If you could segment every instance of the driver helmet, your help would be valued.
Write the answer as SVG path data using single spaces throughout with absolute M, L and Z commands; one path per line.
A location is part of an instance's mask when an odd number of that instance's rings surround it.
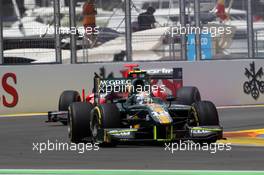
M 136 94 L 136 104 L 141 104 L 152 103 L 152 100 L 150 96 L 146 92 L 142 92 L 138 94 Z

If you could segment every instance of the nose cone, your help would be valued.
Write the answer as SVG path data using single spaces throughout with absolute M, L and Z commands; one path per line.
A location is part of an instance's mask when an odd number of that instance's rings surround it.
M 161 124 L 164 125 L 171 124 L 172 122 L 172 118 L 169 116 L 159 116 L 158 118 Z
M 163 106 L 159 104 L 151 104 L 147 107 L 150 109 L 150 113 L 155 122 L 160 124 L 165 125 L 169 124 L 173 122 L 173 120 L 170 115 L 167 109 Z

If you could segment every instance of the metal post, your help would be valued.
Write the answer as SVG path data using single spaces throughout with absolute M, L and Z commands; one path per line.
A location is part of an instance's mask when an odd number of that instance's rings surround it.
M 252 0 L 248 0 L 247 18 L 247 22 L 248 34 L 248 57 L 251 58 L 255 58 L 255 54 L 254 39 L 254 28 L 253 23 L 252 6 L 252 2 L 253 2 Z
M 169 38 L 169 58 L 172 60 L 176 60 L 175 47 L 174 39 L 172 35 L 170 35 Z M 170 31 L 172 32 L 173 31 L 173 27 L 170 27 Z
M 186 5 L 185 7 L 186 3 L 185 5 L 186 1 L 185 0 L 181 0 L 179 1 L 180 3 L 180 21 L 181 27 L 186 27 L 186 16 L 185 18 L 186 12 Z M 186 34 L 182 34 L 181 37 L 181 59 L 183 60 L 187 60 L 187 48 L 186 50 L 187 45 Z
M 258 57 L 259 55 L 259 47 L 258 43 L 259 45 L 258 40 L 258 34 L 259 36 L 258 32 L 259 33 L 257 30 L 255 34 L 254 32 L 255 36 L 255 40 L 256 46 L 255 44 L 256 53 L 255 51 L 256 55 L 254 55 Z
M 126 35 L 126 55 L 127 61 L 132 61 L 132 39 L 131 22 L 131 0 L 125 0 L 125 23 L 126 33 L 125 31 Z
M 176 55 L 175 51 L 176 53 L 175 49 L 175 45 L 173 37 L 172 40 L 172 50 L 173 56 L 172 54 L 173 60 L 176 60 Z
M 190 24 L 191 22 L 191 0 L 188 0 L 188 8 L 187 6 L 188 12 L 188 20 Z
M 75 31 L 76 27 L 76 17 L 75 0 L 69 0 L 69 11 L 70 25 L 70 29 L 74 31 Z M 76 44 L 77 40 L 76 38 L 76 34 L 71 32 L 71 36 L 70 40 L 71 44 L 70 43 L 71 47 L 71 64 L 76 64 L 77 62 Z
M 58 63 L 62 63 L 61 45 L 60 26 L 61 28 L 60 17 L 60 0 L 54 0 L 54 18 L 55 26 L 54 24 L 55 31 L 54 29 L 55 33 L 55 44 L 56 58 L 56 62 Z
M 2 17 L 3 19 L 2 10 L 2 4 L 3 6 L 2 0 L 0 0 L 0 65 L 4 63 L 4 59 L 3 50 L 4 52 L 3 43 L 4 45 L 3 36 L 3 22 Z
M 195 16 L 195 24 L 196 28 L 199 28 L 199 30 L 201 26 L 200 25 L 200 0 L 194 0 L 194 6 L 195 12 L 194 10 Z M 195 33 L 196 47 L 196 59 L 197 61 L 201 60 L 201 37 L 200 33 Z
M 172 56 L 172 51 L 173 53 L 172 46 L 172 38 L 173 38 L 171 34 L 169 37 L 169 42 L 168 40 L 169 44 L 169 58 L 172 59 L 173 59 Z M 170 31 L 172 31 L 172 27 L 170 27 Z

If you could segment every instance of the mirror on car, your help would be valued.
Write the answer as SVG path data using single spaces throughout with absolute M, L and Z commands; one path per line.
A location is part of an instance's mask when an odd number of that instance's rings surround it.
M 170 102 L 177 100 L 175 99 L 177 98 L 172 95 L 170 95 L 165 99 Z

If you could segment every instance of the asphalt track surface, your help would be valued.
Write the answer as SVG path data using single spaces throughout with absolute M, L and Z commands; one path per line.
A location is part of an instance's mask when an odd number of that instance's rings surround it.
M 122 145 L 115 148 L 102 148 L 98 151 L 87 151 L 83 154 L 80 154 L 75 151 L 48 151 L 41 154 L 37 151 L 33 151 L 33 143 L 40 142 L 47 142 L 47 140 L 55 142 L 68 142 L 67 133 L 67 128 L 58 123 L 45 124 L 46 116 L 33 116 L 29 117 L 0 117 L 0 169 L 18 168 L 37 169 L 163 169 L 172 170 L 172 169 L 181 170 L 264 170 L 264 147 L 232 146 L 232 151 L 222 151 L 212 154 L 208 151 L 179 151 L 172 153 L 164 150 L 165 146 L 131 145 Z M 219 114 L 222 126 L 228 131 L 264 128 L 264 108 L 244 108 L 242 109 L 219 109 Z

